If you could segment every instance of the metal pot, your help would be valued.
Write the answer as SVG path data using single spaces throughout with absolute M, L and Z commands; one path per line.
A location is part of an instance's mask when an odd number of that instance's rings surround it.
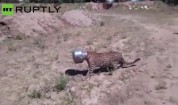
M 82 49 L 77 48 L 79 49 L 74 49 L 72 53 L 72 56 L 75 63 L 82 63 L 87 56 L 87 51 L 86 51 Z

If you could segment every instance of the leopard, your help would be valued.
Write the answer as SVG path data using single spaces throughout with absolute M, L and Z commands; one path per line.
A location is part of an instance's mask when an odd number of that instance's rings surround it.
M 88 66 L 88 71 L 86 75 L 86 76 L 88 79 L 92 77 L 90 76 L 92 76 L 95 69 L 100 68 L 107 68 L 107 69 L 110 73 L 112 71 L 108 68 L 114 68 L 112 69 L 115 70 L 119 67 L 121 67 L 121 68 L 129 65 L 131 66 L 133 65 L 140 60 L 142 59 L 140 58 L 138 58 L 131 62 L 129 62 L 125 61 L 125 60 L 121 52 L 111 51 L 109 52 L 99 52 L 101 53 L 95 52 L 87 52 L 87 54 L 85 58 L 83 59 L 87 62 Z

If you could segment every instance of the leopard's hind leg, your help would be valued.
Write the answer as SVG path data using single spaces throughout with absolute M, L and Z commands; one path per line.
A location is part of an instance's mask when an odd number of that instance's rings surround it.
M 112 67 L 106 67 L 106 68 L 109 73 L 107 74 L 112 75 L 113 74 L 111 68 Z
M 109 75 L 112 75 L 114 71 L 118 68 L 118 63 L 114 62 L 116 63 L 110 63 L 112 64 L 108 67 L 107 68 L 107 69 L 109 73 Z

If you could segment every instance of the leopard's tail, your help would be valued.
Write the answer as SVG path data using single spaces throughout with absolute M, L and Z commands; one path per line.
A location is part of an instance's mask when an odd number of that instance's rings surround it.
M 141 60 L 142 59 L 138 58 L 136 59 L 132 62 L 126 62 L 125 60 L 124 65 L 132 65 L 137 62 Z

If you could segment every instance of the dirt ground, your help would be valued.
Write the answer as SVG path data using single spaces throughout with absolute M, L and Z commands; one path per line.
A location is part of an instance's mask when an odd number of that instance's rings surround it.
M 20 14 L 9 17 L 4 17 L 0 16 L 0 99 L 0 105 L 178 105 L 178 96 L 177 92 L 178 86 L 178 48 L 176 43 L 178 42 L 178 16 L 176 7 L 167 7 L 166 5 L 159 3 L 153 3 L 150 7 L 150 9 L 130 9 L 124 6 L 117 6 L 107 10 L 92 10 L 79 6 L 77 8 L 67 5 L 62 6 L 62 8 L 71 8 L 60 14 L 46 14 L 42 13 L 32 14 Z M 87 63 L 85 62 L 81 64 L 74 64 L 71 54 L 74 48 L 83 48 L 94 51 L 101 52 L 112 50 L 122 52 L 126 61 L 132 61 L 140 56 L 141 61 L 137 62 L 135 67 L 121 68 L 114 71 L 112 75 L 109 75 L 108 72 L 101 71 L 100 73 L 96 72 L 89 81 L 84 78 L 87 71 Z

